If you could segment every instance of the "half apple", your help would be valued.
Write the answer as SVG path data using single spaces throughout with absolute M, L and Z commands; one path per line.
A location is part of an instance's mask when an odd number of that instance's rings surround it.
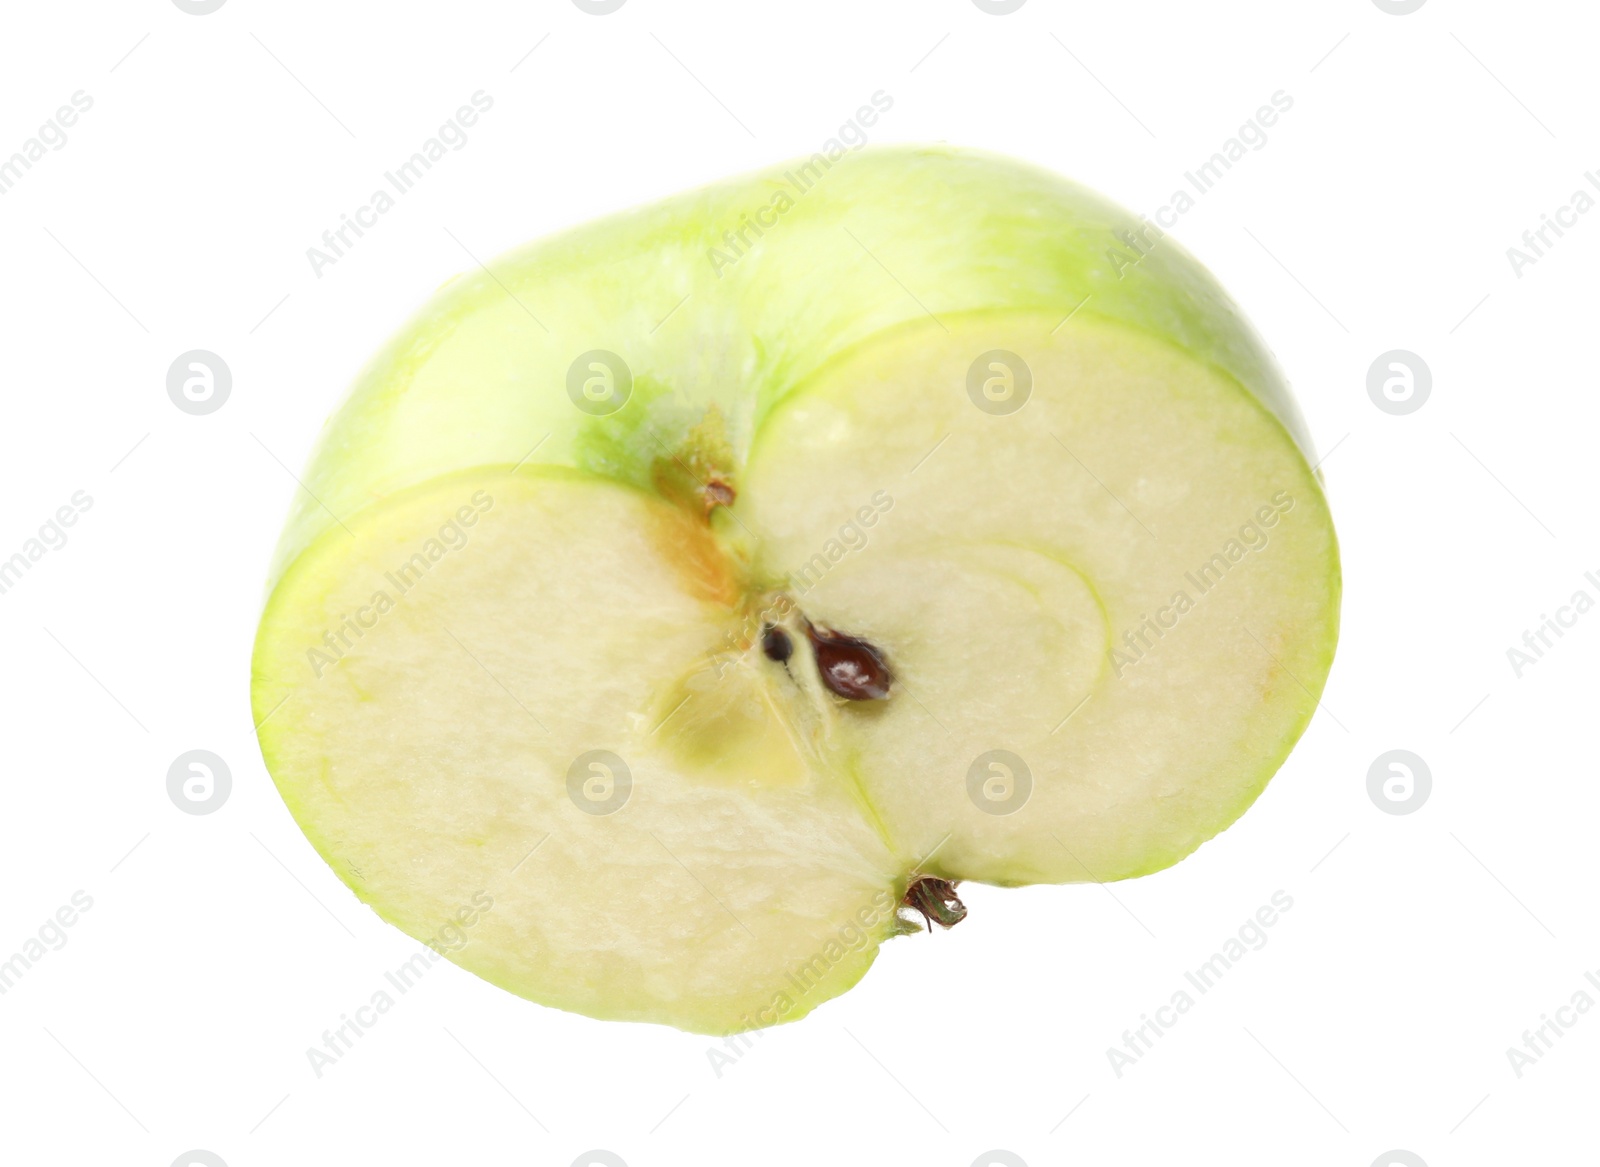
M 1339 570 L 1335 537 L 1302 422 L 1267 351 L 1208 273 L 1167 238 L 1125 264 L 1133 217 L 1075 185 L 1017 163 L 960 150 L 904 148 L 862 152 L 740 179 L 539 243 L 450 283 L 368 368 L 322 438 L 281 544 L 254 655 L 253 701 L 265 760 L 298 824 L 337 874 L 385 919 L 425 941 L 456 921 L 451 959 L 512 992 L 564 1009 L 719 1033 L 795 1019 L 858 981 L 884 940 L 928 919 L 960 919 L 957 885 L 1121 880 L 1172 865 L 1241 815 L 1271 778 L 1314 712 L 1338 634 Z

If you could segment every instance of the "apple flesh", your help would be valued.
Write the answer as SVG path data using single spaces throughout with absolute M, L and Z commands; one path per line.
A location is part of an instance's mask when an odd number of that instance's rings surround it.
M 1242 814 L 1278 768 L 1314 711 L 1338 634 L 1338 547 L 1302 423 L 1269 353 L 1205 270 L 1168 239 L 1130 268 L 1108 257 L 1135 219 L 1086 190 L 1022 164 L 960 150 L 865 151 L 833 162 L 759 237 L 746 225 L 794 168 L 738 179 L 536 244 L 450 283 L 367 369 L 323 436 L 280 546 L 254 654 L 253 697 L 264 757 L 292 813 L 327 862 L 380 916 L 422 939 L 479 896 L 492 898 L 452 960 L 512 992 L 565 1009 L 718 1033 L 794 1019 L 853 985 L 911 915 L 959 920 L 958 880 L 1011 884 L 1123 879 L 1172 865 Z M 573 366 L 602 380 L 599 399 L 568 391 Z

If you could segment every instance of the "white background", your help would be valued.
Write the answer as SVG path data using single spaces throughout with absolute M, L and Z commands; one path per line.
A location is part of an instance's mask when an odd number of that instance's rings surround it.
M 1597 971 L 1595 685 L 1600 614 L 1589 614 L 1519 680 L 1505 652 L 1600 570 L 1594 518 L 1594 281 L 1600 214 L 1588 214 L 1519 278 L 1505 253 L 1600 168 L 1590 6 L 1449 2 L 1388 16 L 1370 1 L 1025 5 L 1012 16 L 984 15 L 968 0 L 809 0 L 802 4 L 629 2 L 615 15 L 587 16 L 567 0 L 454 4 L 232 0 L 211 16 L 184 15 L 168 0 L 95 4 L 9 6 L 0 38 L 0 158 L 17 148 L 80 88 L 94 107 L 0 202 L 0 333 L 4 342 L 0 559 L 15 551 L 78 490 L 94 499 L 69 535 L 0 600 L 6 803 L 0 822 L 0 960 L 81 889 L 94 905 L 0 1000 L 0 1094 L 8 1162 L 158 1164 L 203 1147 L 229 1164 L 568 1163 L 591 1147 L 646 1164 L 968 1163 L 997 1147 L 1026 1162 L 1368 1165 L 1401 1147 L 1431 1166 L 1576 1160 L 1593 1152 L 1600 1009 L 1517 1078 L 1505 1054 Z M 1070 175 L 1139 210 L 1155 209 L 1277 89 L 1295 105 L 1175 232 L 1236 297 L 1280 357 L 1316 436 L 1345 555 L 1344 635 L 1321 713 L 1254 810 L 1175 869 L 1111 888 L 964 889 L 971 918 L 951 933 L 892 941 L 861 985 L 799 1024 L 770 1031 L 718 1078 L 706 1038 L 549 1011 L 442 964 L 319 1080 L 305 1054 L 417 947 L 356 902 L 304 841 L 262 768 L 247 703 L 248 658 L 268 557 L 316 431 L 368 354 L 447 276 L 517 244 L 610 211 L 813 150 L 879 88 L 895 99 L 874 141 L 946 141 L 1010 153 Z M 495 103 L 456 152 L 319 279 L 304 253 L 479 88 Z M 1120 1079 L 1105 1054 L 1280 888 L 1295 902 L 1254 951 Z M 232 367 L 233 395 L 216 414 L 189 417 L 167 399 L 166 368 L 192 348 L 215 350 Z M 165 790 L 171 760 L 198 747 L 227 759 L 234 790 L 216 814 L 180 814 Z M 1384 814 L 1367 795 L 1368 765 L 1395 747 L 1427 760 L 1433 794 L 1415 814 Z M 1402 347 L 1432 369 L 1432 397 L 1408 417 L 1380 412 L 1365 391 L 1369 364 Z

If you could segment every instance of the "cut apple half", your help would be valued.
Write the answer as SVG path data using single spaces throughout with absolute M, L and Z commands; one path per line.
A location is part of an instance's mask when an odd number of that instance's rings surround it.
M 1330 517 L 1270 360 L 1202 270 L 1180 252 L 1153 260 L 1133 291 L 1027 245 L 1051 232 L 1088 237 L 1116 214 L 1079 189 L 1009 163 L 955 152 L 886 151 L 846 161 L 725 284 L 719 267 L 683 278 L 719 216 L 745 196 L 737 183 L 609 228 L 617 262 L 595 266 L 589 247 L 557 243 L 485 281 L 448 290 L 366 378 L 329 433 L 288 534 L 255 649 L 254 699 L 264 757 L 292 813 L 332 869 L 386 920 L 425 940 L 457 920 L 450 959 L 514 993 L 569 1010 L 719 1033 L 795 1019 L 856 983 L 891 935 L 962 916 L 956 885 L 1118 880 L 1168 867 L 1231 823 L 1261 791 L 1314 712 L 1337 635 L 1339 562 Z M 635 347 L 623 391 L 570 376 L 569 362 L 617 354 L 566 316 L 637 273 L 702 304 L 698 338 Z M 916 242 L 918 178 L 971 221 L 972 238 L 929 239 L 911 272 L 921 296 L 865 278 L 861 255 L 838 220 L 848 213 L 892 255 Z M 830 287 L 855 308 L 804 361 L 778 325 L 808 333 Z M 1011 251 L 996 252 L 988 190 L 1009 180 L 1031 211 L 1013 213 Z M 440 432 L 432 453 L 416 446 L 430 419 Z M 554 309 L 536 336 L 529 302 Z M 1007 262 L 1028 279 L 997 280 L 991 269 Z M 1105 287 L 1101 311 L 1078 288 Z
M 819 576 L 800 602 L 814 616 L 884 646 L 907 696 L 846 724 L 870 800 L 909 851 L 936 850 L 927 868 L 947 878 L 1009 883 L 1123 879 L 1165 867 L 1232 822 L 1260 792 L 1316 706 L 1305 679 L 1319 683 L 1329 665 L 1337 597 L 1336 551 L 1321 491 L 1282 428 L 1239 388 L 1164 344 L 1103 324 L 1024 317 L 919 325 L 840 361 L 768 417 L 752 453 L 741 512 L 777 573 L 808 578 L 806 566 L 861 500 L 884 491 L 893 503 L 860 546 Z M 1004 348 L 1032 370 L 1031 397 L 1017 414 L 998 417 L 973 408 L 964 390 L 969 363 L 986 346 Z M 1026 798 L 971 801 L 967 768 L 995 749 L 1022 759 Z

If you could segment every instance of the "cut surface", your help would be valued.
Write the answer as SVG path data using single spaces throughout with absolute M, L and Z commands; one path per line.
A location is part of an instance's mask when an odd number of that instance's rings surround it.
M 1338 556 L 1323 496 L 1283 425 L 1231 378 L 1142 332 L 1091 318 L 1015 313 L 951 318 L 892 330 L 834 361 L 753 423 L 712 506 L 697 508 L 581 472 L 490 466 L 442 477 L 383 500 L 322 535 L 293 563 L 273 593 L 257 644 L 254 698 L 266 760 L 293 813 L 326 860 L 380 915 L 427 939 L 482 893 L 494 900 L 451 959 L 518 994 L 595 1016 L 646 1019 L 711 1033 L 794 1018 L 854 984 L 898 925 L 894 912 L 910 886 L 937 908 L 947 879 L 1013 883 L 1118 879 L 1169 866 L 1234 820 L 1263 788 L 1314 710 L 1337 634 Z M 1031 395 L 1017 412 L 986 410 L 968 390 L 974 361 L 997 350 L 1026 362 Z M 825 681 L 815 634 L 860 638 L 884 664 Z
M 704 570 L 709 534 L 663 502 L 597 479 L 500 470 L 448 479 L 390 501 L 346 534 L 329 535 L 297 563 L 277 592 L 257 653 L 257 700 L 267 761 L 292 811 L 326 860 L 379 914 L 418 938 L 431 938 L 483 893 L 492 899 L 452 958 L 490 981 L 536 1000 L 601 1017 L 648 1019 L 715 1033 L 794 1017 L 855 983 L 894 924 L 897 868 L 847 792 L 822 771 L 730 791 L 725 775 L 684 774 L 672 768 L 682 754 L 658 744 L 662 685 L 719 646 L 733 612 L 726 579 Z
M 739 516 L 759 537 L 766 574 L 804 581 L 800 602 L 812 615 L 866 635 L 885 649 L 912 697 L 846 726 L 869 798 L 898 844 L 918 855 L 939 848 L 928 869 L 952 878 L 1009 883 L 1120 879 L 1168 866 L 1235 820 L 1261 790 L 1309 718 L 1329 666 L 1337 627 L 1338 555 L 1322 493 L 1281 425 L 1229 379 L 1153 338 L 1092 320 L 981 317 L 911 328 L 840 360 L 766 420 L 751 456 Z M 997 349 L 1020 357 L 1031 373 L 1031 394 L 1018 412 L 996 415 L 975 407 L 966 389 L 973 360 Z M 983 797 L 995 750 L 1022 760 L 1030 790 L 1023 797 Z M 830 561 L 829 543 L 875 493 L 890 500 L 858 546 Z

